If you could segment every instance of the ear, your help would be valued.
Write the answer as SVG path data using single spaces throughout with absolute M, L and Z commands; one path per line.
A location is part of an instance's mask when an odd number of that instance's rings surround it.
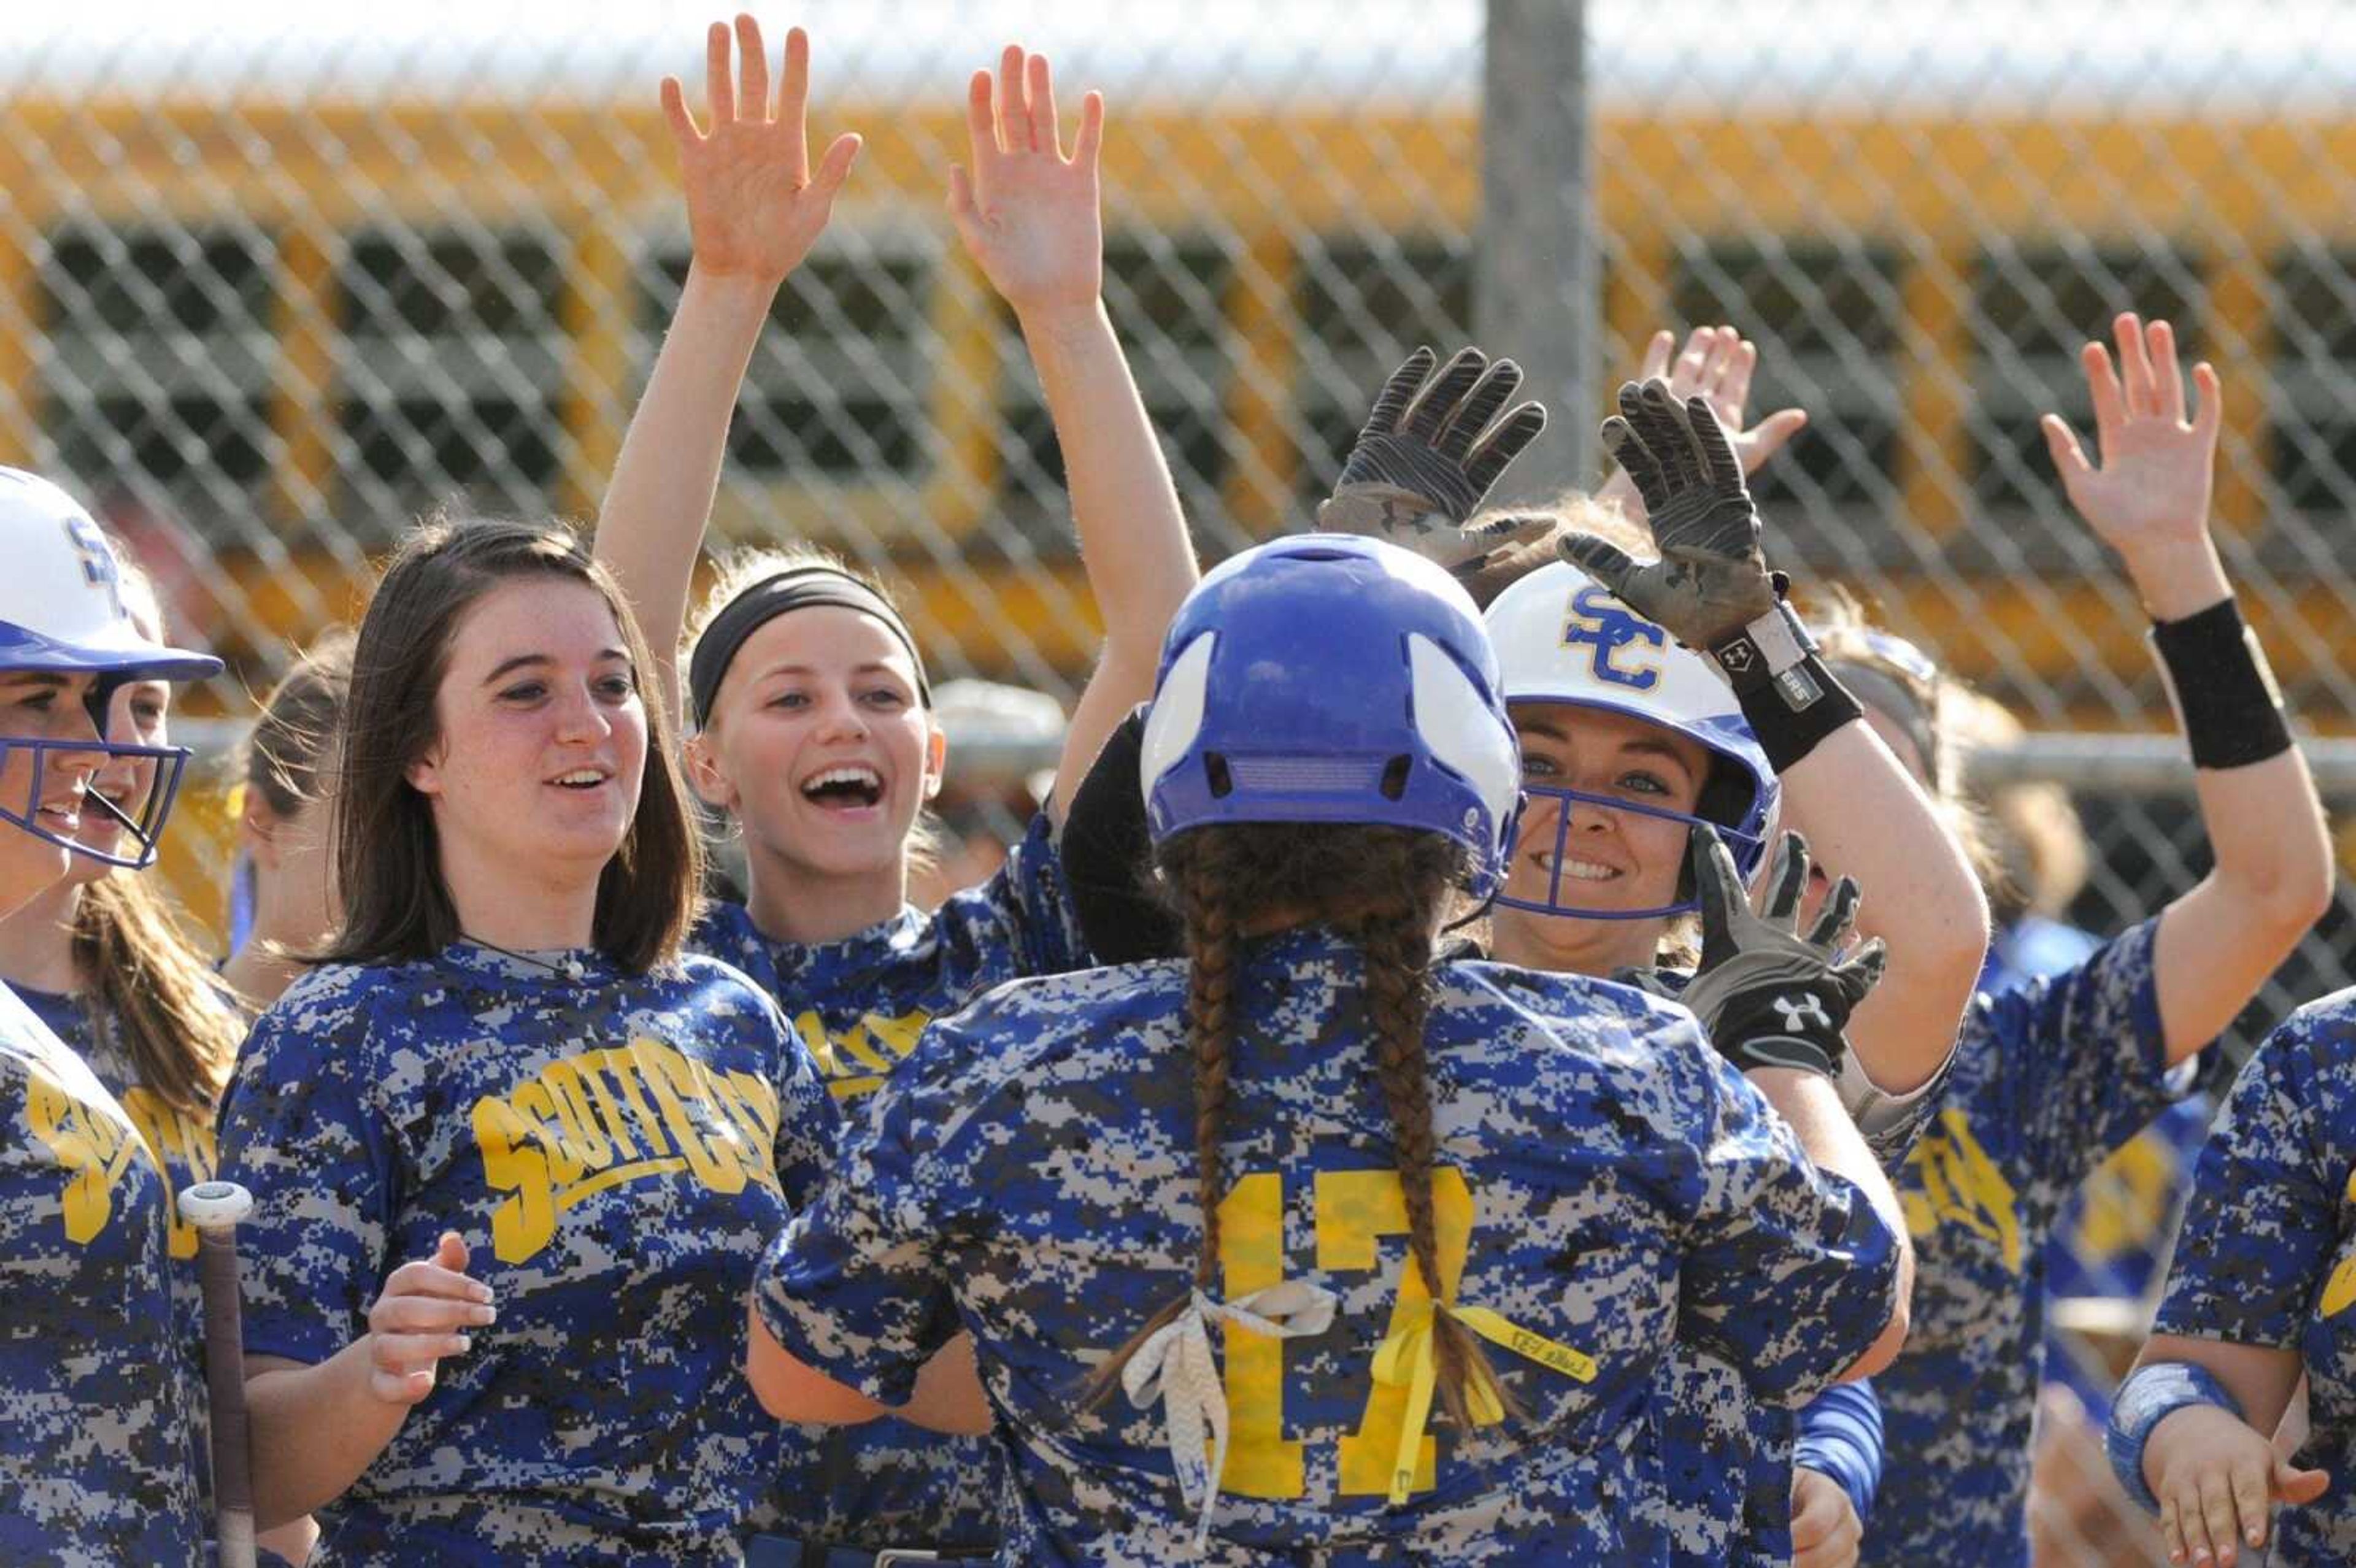
M 432 799 L 442 794 L 440 773 L 441 750 L 438 745 L 407 766 L 403 774 L 405 782 L 421 795 Z
M 926 744 L 926 754 L 923 797 L 928 803 L 938 795 L 944 784 L 948 744 L 946 732 L 937 723 L 928 719 Z
M 717 810 L 734 811 L 740 795 L 721 766 L 708 730 L 689 737 L 682 745 L 685 775 L 691 790 L 704 805 Z
M 274 871 L 278 866 L 280 847 L 277 837 L 279 820 L 258 791 L 249 791 L 239 819 L 242 845 L 256 865 L 264 869 Z

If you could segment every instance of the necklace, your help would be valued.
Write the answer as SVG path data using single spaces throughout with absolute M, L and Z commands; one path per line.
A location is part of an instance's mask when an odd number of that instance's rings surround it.
M 528 953 L 509 949 L 460 930 L 459 935 L 466 941 L 523 964 L 530 965 L 572 982 L 579 982 L 585 978 L 585 968 L 579 959 L 569 955 L 559 961 L 552 962 Z

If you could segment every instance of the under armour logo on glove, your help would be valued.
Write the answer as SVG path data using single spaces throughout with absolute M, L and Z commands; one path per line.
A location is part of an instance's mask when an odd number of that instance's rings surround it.
M 1796 1031 L 1809 1025 L 1823 1030 L 1836 1028 L 1834 1021 L 1815 996 L 1804 994 L 1797 997 L 1777 997 L 1772 999 L 1771 1006 L 1780 1018 L 1785 1029 Z

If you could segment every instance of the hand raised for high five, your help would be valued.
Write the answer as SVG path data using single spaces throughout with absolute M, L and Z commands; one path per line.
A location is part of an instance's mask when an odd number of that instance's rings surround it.
M 781 90 L 773 109 L 769 69 L 759 27 L 749 15 L 735 18 L 734 39 L 742 58 L 732 73 L 730 28 L 713 22 L 707 36 L 707 90 L 712 123 L 709 135 L 698 131 L 678 78 L 663 79 L 660 101 L 679 150 L 696 269 L 712 277 L 740 277 L 776 286 L 803 260 L 822 231 L 862 142 L 855 133 L 837 137 L 813 176 L 808 156 L 809 42 L 800 27 L 787 32 Z
M 1694 328 L 1680 350 L 1672 331 L 1657 331 L 1650 341 L 1635 378 L 1639 382 L 1664 379 L 1676 400 L 1698 396 L 1707 401 L 1720 422 L 1745 476 L 1753 474 L 1807 424 L 1807 414 L 1797 407 L 1781 410 L 1747 427 L 1743 422 L 1752 378 L 1759 359 L 1759 348 L 1730 325 Z M 1636 517 L 1644 517 L 1644 504 L 1631 477 L 1618 470 L 1598 493 Z
M 2222 419 L 2222 386 L 2216 372 L 2206 361 L 2195 366 L 2192 378 L 2199 395 L 2198 413 L 2190 418 L 2173 329 L 2166 320 L 2143 325 L 2134 314 L 2122 314 L 2115 322 L 2118 366 L 2100 342 L 2086 343 L 2081 354 L 2089 385 L 2102 466 L 2091 464 L 2070 424 L 2057 414 L 2045 414 L 2040 421 L 2068 497 L 2097 535 L 2133 563 L 2147 551 L 2206 547 L 2215 456 Z
M 1103 96 L 1091 91 L 1084 98 L 1071 155 L 1064 154 L 1050 62 L 1014 45 L 1004 49 L 997 76 L 977 69 L 969 87 L 969 165 L 950 168 L 948 209 L 962 243 L 998 293 L 1020 315 L 1095 307 L 1101 291 L 1103 245 L 1098 165 L 1104 120 Z

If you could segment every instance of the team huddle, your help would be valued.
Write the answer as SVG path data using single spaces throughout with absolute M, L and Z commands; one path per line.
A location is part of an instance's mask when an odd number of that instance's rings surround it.
M 171 689 L 220 666 L 175 644 L 150 591 L 66 490 L 0 470 L 0 1562 L 191 1564 L 252 1547 L 295 1563 L 793 1563 L 2023 1564 L 2051 1237 L 2081 1179 L 2194 1088 L 2211 1045 L 2324 911 L 2333 872 L 2321 806 L 2209 532 L 2221 385 L 2133 315 L 2084 353 L 2098 446 L 2044 421 L 2064 490 L 2139 594 L 2192 764 L 2212 868 L 2162 910 L 2051 973 L 2004 975 L 1951 732 L 1961 686 L 1826 583 L 1790 581 L 1746 483 L 1800 421 L 1745 419 L 1755 348 L 1729 327 L 1658 337 L 1602 430 L 1612 479 L 1538 508 L 1483 505 L 1547 420 L 1510 361 L 1419 351 L 1379 389 L 1332 497 L 1296 531 L 1199 571 L 1184 514 L 1101 299 L 1098 95 L 1067 142 L 1047 62 L 1013 48 L 969 86 L 970 160 L 948 178 L 952 225 L 1019 325 L 1054 421 L 1103 640 L 1044 808 L 992 877 L 922 911 L 906 892 L 948 758 L 922 648 L 883 583 L 804 546 L 742 552 L 692 590 L 738 389 L 779 287 L 818 240 L 861 149 L 849 134 L 809 159 L 808 40 L 789 34 L 778 80 L 750 17 L 709 35 L 707 131 L 666 79 L 694 260 L 594 525 L 429 519 L 396 549 L 356 631 L 316 644 L 262 707 L 243 769 L 236 950 L 220 961 L 186 938 L 149 872 L 190 754 L 169 740 Z M 2356 994 L 2298 1011 L 2242 1072 L 2204 1148 L 2155 1334 L 2109 1416 L 2112 1460 L 2181 1563 L 2356 1561 Z M 243 1186 L 241 1400 L 217 1434 L 194 1232 L 174 1196 L 217 1177 Z M 712 834 L 741 840 L 741 887 L 712 877 Z

